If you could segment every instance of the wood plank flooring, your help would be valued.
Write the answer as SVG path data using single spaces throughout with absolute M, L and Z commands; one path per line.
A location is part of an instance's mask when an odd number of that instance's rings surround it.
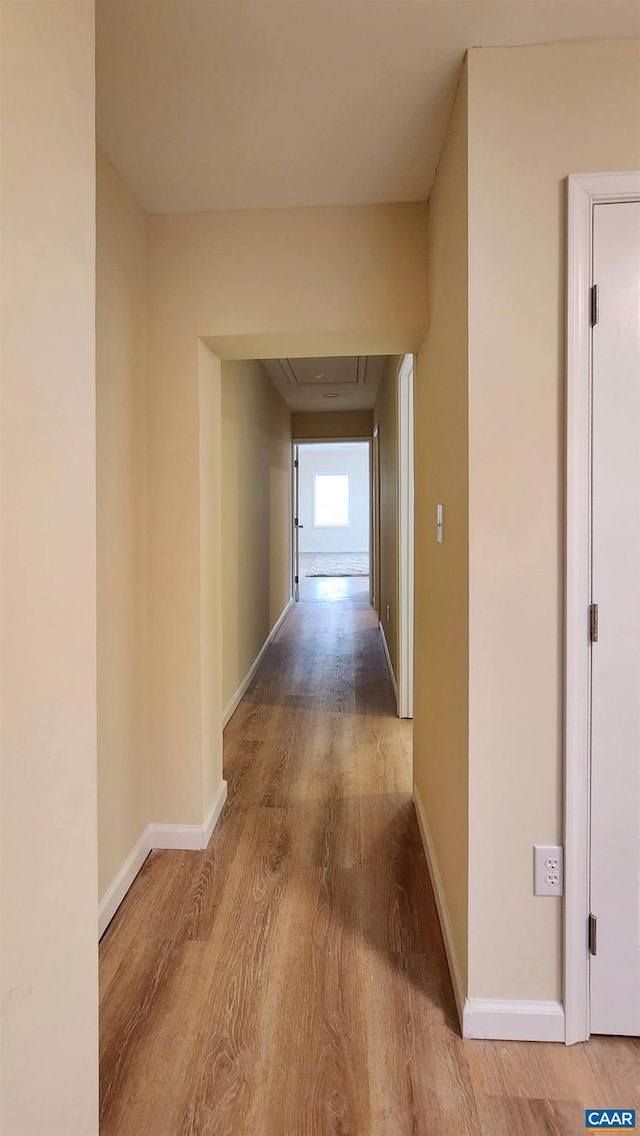
M 299 560 L 299 593 L 301 601 L 334 601 L 347 600 L 369 604 L 369 577 L 310 577 L 306 574 L 316 557 L 316 553 L 301 553 Z
M 391 690 L 374 614 L 368 604 L 311 602 L 295 607 L 225 733 L 225 770 L 230 794 L 220 823 L 206 852 L 158 852 L 150 856 L 101 943 L 101 1131 L 104 1136 L 517 1136 L 576 1136 L 584 1131 L 584 1107 L 640 1106 L 640 1050 L 638 1042 L 604 1037 L 576 1047 L 461 1040 L 433 898 L 411 798 L 411 727 L 394 716 Z

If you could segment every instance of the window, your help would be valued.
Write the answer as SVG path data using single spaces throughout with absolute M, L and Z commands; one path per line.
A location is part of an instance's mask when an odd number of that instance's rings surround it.
M 345 527 L 349 525 L 349 474 L 323 474 L 315 473 L 314 478 L 314 527 Z

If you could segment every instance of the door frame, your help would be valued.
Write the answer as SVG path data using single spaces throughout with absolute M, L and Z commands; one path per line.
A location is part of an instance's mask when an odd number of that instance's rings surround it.
M 381 619 L 380 594 L 380 467 L 379 444 L 379 423 L 376 421 L 373 427 L 372 436 L 370 440 L 370 544 L 371 548 L 370 571 L 370 602 L 377 612 L 379 620 Z
M 564 997 L 566 1045 L 582 1041 L 590 1037 L 589 958 L 587 931 L 589 908 L 590 835 L 590 750 L 591 650 L 588 632 L 588 610 L 591 599 L 591 447 L 592 416 L 591 399 L 591 297 L 593 253 L 593 206 L 640 200 L 640 172 L 570 175 L 567 180 L 568 192 L 567 316 L 565 621 L 564 750 L 564 849 L 565 853 L 564 938 Z
M 408 353 L 401 359 L 397 374 L 397 420 L 398 436 L 397 459 L 398 509 L 398 627 L 399 631 L 398 688 L 398 716 L 402 718 L 413 718 L 413 651 L 414 629 L 414 462 L 413 407 L 414 357 Z
M 292 551 L 292 594 L 294 603 L 299 603 L 299 472 L 299 445 L 295 441 L 292 446 L 292 486 L 291 509 Z
M 369 435 L 359 436 L 315 438 L 301 437 L 292 437 L 292 503 L 291 514 L 292 536 L 292 593 L 295 604 L 299 602 L 299 583 L 295 584 L 296 574 L 299 575 L 299 526 L 299 517 L 295 516 L 299 508 L 299 466 L 300 446 L 342 443 L 351 443 L 366 444 L 368 448 L 369 478 L 369 548 L 370 552 L 369 593 L 369 602 L 373 603 L 373 566 L 371 560 L 371 551 L 373 543 L 372 480 L 372 437 Z

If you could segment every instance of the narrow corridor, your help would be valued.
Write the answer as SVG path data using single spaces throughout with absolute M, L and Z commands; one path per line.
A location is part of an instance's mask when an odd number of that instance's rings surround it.
M 206 852 L 159 852 L 150 856 L 101 943 L 101 1131 L 104 1136 L 393 1136 L 504 1136 L 548 1133 L 569 1136 L 583 1130 L 584 1105 L 624 1103 L 637 1091 L 637 1046 L 608 1037 L 578 1047 L 461 1041 L 436 910 L 411 797 L 411 725 L 397 720 L 375 613 L 367 603 L 300 603 L 289 616 L 225 734 L 225 771 L 230 793 L 223 817 Z

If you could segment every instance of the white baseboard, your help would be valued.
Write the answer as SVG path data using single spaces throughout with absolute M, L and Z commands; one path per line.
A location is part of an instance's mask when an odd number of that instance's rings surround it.
M 435 849 L 424 807 L 419 793 L 414 783 L 413 798 L 419 827 L 435 898 L 453 989 L 458 1015 L 463 1036 L 467 1036 L 464 1031 L 465 991 L 455 950 L 451 919 Z
M 268 635 L 263 645 L 251 666 L 223 712 L 223 730 L 230 720 L 247 690 L 266 653 L 279 631 L 294 603 L 293 596 L 287 604 Z
M 152 850 L 201 850 L 203 846 L 203 826 L 195 825 L 186 825 L 166 823 L 154 823 L 149 826 L 150 832 L 150 846 Z
M 222 780 L 216 793 L 208 814 L 203 825 L 203 841 L 202 848 L 205 849 L 208 845 L 219 820 L 225 803 L 227 798 L 228 786 L 226 780 Z
M 344 555 L 353 554 L 369 555 L 369 548 L 349 548 L 347 549 L 331 547 L 305 548 L 300 547 L 299 552 L 300 556 L 314 556 L 318 554 Z
M 471 1039 L 565 1042 L 565 1016 L 562 1004 L 554 1001 L 531 1001 L 466 998 L 454 946 L 451 919 L 436 854 L 425 811 L 418 790 L 414 784 L 413 798 L 434 893 L 463 1037 Z
M 219 786 L 207 818 L 202 825 L 156 824 L 152 823 L 147 826 L 98 905 L 98 936 L 101 938 L 151 851 L 160 849 L 189 850 L 201 850 L 207 847 L 220 816 L 227 796 L 227 782 L 223 780 Z
M 465 1002 L 463 1018 L 463 1034 L 465 1038 L 524 1041 L 565 1042 L 565 1015 L 563 1005 L 555 1001 L 488 1000 L 471 998 Z
M 386 659 L 394 693 L 396 705 L 396 712 L 398 708 L 398 689 L 390 654 L 383 625 L 381 621 L 379 621 L 379 627 Z
M 101 937 L 110 922 L 144 863 L 151 850 L 150 839 L 150 825 L 148 825 L 142 834 L 99 903 L 98 912 L 98 936 Z
M 227 782 L 223 780 L 219 786 L 213 804 L 205 821 L 202 825 L 150 824 L 150 838 L 152 850 L 166 849 L 189 850 L 201 850 L 207 847 L 217 821 L 221 813 L 227 794 Z

